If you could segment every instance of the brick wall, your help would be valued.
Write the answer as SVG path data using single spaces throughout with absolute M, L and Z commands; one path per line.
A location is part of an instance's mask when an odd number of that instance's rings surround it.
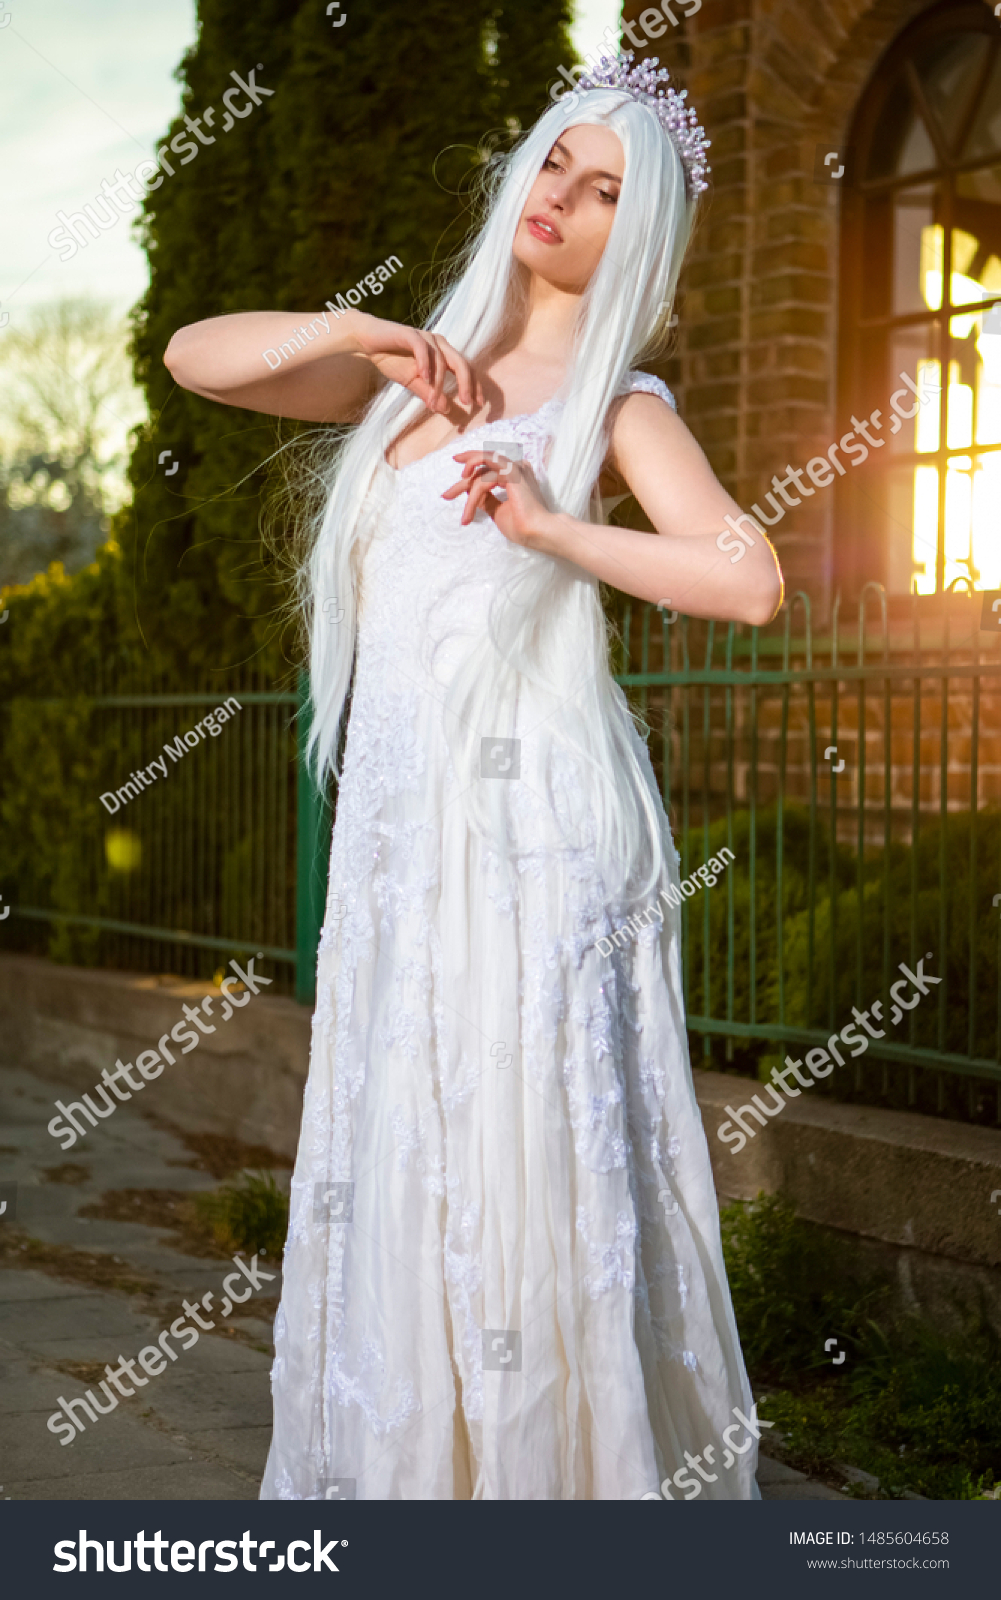
M 830 816 L 832 766 L 845 762 L 837 778 L 838 838 L 855 843 L 860 795 L 860 708 L 857 683 L 840 683 L 835 734 L 831 685 L 818 683 L 813 696 L 813 738 L 807 689 L 793 687 L 785 709 L 780 688 L 759 689 L 755 716 L 749 689 L 736 690 L 729 706 L 720 688 L 710 690 L 707 739 L 705 690 L 689 689 L 688 747 L 683 740 L 685 690 L 674 690 L 668 715 L 666 696 L 658 689 L 650 690 L 645 715 L 655 732 L 653 747 L 659 774 L 662 746 L 656 732 L 671 730 L 671 800 L 677 809 L 687 779 L 696 822 L 702 822 L 704 797 L 711 817 L 724 814 L 731 781 L 733 804 L 740 810 L 754 798 L 761 808 L 773 804 L 781 793 L 787 803 L 810 804 L 812 776 L 816 775 L 816 800 L 822 819 Z M 890 814 L 892 839 L 902 843 L 911 839 L 917 741 L 917 772 L 918 810 L 921 826 L 942 810 L 964 813 L 972 809 L 972 754 L 974 747 L 974 701 L 969 681 L 953 680 L 949 687 L 944 728 L 941 688 L 926 681 L 920 697 L 918 737 L 915 741 L 913 685 L 897 682 L 887 710 L 881 683 L 869 682 L 864 698 L 865 834 L 868 844 L 882 845 L 887 808 Z M 977 810 L 1001 808 L 1001 694 L 994 683 L 984 685 L 976 712 Z M 888 808 L 887 804 L 886 723 L 890 728 Z M 941 807 L 944 751 L 946 804 Z M 833 744 L 837 753 L 827 760 L 824 754 Z
M 640 54 L 657 54 L 688 93 L 711 139 L 712 189 L 682 281 L 676 348 L 661 369 L 678 397 L 679 408 L 728 490 L 746 508 L 761 500 L 772 478 L 822 452 L 849 427 L 853 397 L 837 393 L 839 189 L 813 179 L 816 146 L 844 147 L 859 99 L 883 52 L 909 21 L 929 8 L 926 0 L 814 0 L 702 0 L 700 11 Z M 782 558 L 789 590 L 806 589 L 825 612 L 837 580 L 837 490 L 832 486 L 784 517 L 771 534 Z M 629 0 L 622 14 L 636 23 L 646 6 Z
M 788 685 L 764 681 L 752 687 L 748 630 L 712 629 L 701 621 L 664 627 L 659 615 L 635 616 L 621 634 L 624 646 L 615 671 L 653 675 L 733 668 L 734 686 L 677 683 L 670 688 L 655 682 L 630 694 L 652 732 L 651 750 L 661 778 L 665 736 L 670 735 L 672 803 L 679 804 L 686 783 L 700 821 L 705 794 L 711 816 L 724 813 L 729 793 L 735 806 L 770 805 L 782 793 L 787 801 L 810 803 L 814 773 L 818 805 L 829 814 L 832 767 L 845 762 L 837 780 L 838 835 L 851 843 L 856 835 L 864 747 L 866 838 L 881 844 L 885 810 L 890 812 L 894 840 L 910 838 L 915 790 L 921 823 L 941 811 L 1001 810 L 1001 637 L 980 631 L 981 601 L 957 594 L 915 633 L 913 628 L 890 622 L 884 639 L 876 607 L 870 606 L 865 636 L 866 679 L 817 677 Z M 851 670 L 858 668 L 858 620 L 845 608 L 839 621 L 837 665 Z M 793 611 L 788 666 L 795 672 L 808 671 L 803 619 L 798 605 Z M 813 629 L 810 648 L 813 672 L 827 673 L 832 665 L 830 632 Z M 760 637 L 757 667 L 762 674 L 782 667 L 784 646 Z M 877 674 L 885 644 L 893 674 L 888 681 Z

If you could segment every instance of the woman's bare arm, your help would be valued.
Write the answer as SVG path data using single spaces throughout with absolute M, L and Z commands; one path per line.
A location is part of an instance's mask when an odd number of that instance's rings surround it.
M 656 396 L 636 392 L 622 400 L 613 421 L 608 465 L 639 502 L 660 538 L 655 540 L 636 530 L 611 528 L 601 530 L 609 535 L 599 577 L 617 587 L 651 601 L 665 600 L 687 614 L 764 624 L 773 618 L 783 599 L 783 581 L 775 550 L 763 532 L 722 487 L 693 435 L 672 409 Z M 615 563 L 634 570 L 629 578 L 612 576 Z
M 455 457 L 463 466 L 463 478 L 444 493 L 447 500 L 467 494 L 462 520 L 468 523 L 479 507 L 491 514 L 501 532 L 512 541 L 570 561 L 617 589 L 652 603 L 663 601 L 690 615 L 762 624 L 771 620 L 782 601 L 782 575 L 771 543 L 719 484 L 696 440 L 667 404 L 656 397 L 638 392 L 623 399 L 613 420 L 608 468 L 637 499 L 657 532 L 653 535 L 632 529 L 592 524 L 546 508 L 530 469 L 517 462 L 498 472 L 488 452 L 464 452 Z M 502 502 L 491 491 L 498 486 L 507 492 Z M 743 529 L 748 537 L 741 539 L 734 528 Z
M 211 400 L 267 414 L 311 422 L 348 423 L 356 421 L 379 388 L 388 380 L 412 390 L 431 410 L 446 413 L 450 404 L 443 391 L 448 373 L 454 374 L 459 402 L 469 408 L 483 400 L 470 365 L 441 337 L 353 310 L 336 316 L 328 311 L 319 313 L 249 312 L 217 317 L 182 328 L 171 338 L 163 359 L 178 385 Z

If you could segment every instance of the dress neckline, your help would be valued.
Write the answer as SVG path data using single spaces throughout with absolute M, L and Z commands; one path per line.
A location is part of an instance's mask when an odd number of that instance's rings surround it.
M 458 441 L 464 441 L 481 433 L 489 428 L 510 425 L 530 420 L 538 416 L 551 407 L 562 403 L 556 393 L 550 397 L 532 412 L 522 413 L 485 422 L 463 434 L 457 434 L 450 440 L 401 467 L 394 467 L 383 457 L 385 465 L 395 476 L 399 476 L 424 462 L 444 452 Z

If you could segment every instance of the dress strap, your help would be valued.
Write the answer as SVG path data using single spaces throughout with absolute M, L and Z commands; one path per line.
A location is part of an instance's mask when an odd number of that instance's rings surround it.
M 654 375 L 638 371 L 630 371 L 624 378 L 618 392 L 623 395 L 636 392 L 642 392 L 656 395 L 677 411 L 677 406 L 673 394 L 662 380 Z

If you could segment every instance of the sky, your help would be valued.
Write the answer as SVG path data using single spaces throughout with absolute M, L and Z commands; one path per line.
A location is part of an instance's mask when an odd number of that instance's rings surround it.
M 66 263 L 47 243 L 58 210 L 72 211 L 95 199 L 103 178 L 113 179 L 116 167 L 130 172 L 152 149 L 179 105 L 179 87 L 172 75 L 181 55 L 195 37 L 195 0 L 12 0 L 0 0 L 0 241 L 0 302 L 12 320 L 23 307 L 70 296 L 93 295 L 125 310 L 143 291 L 148 280 L 145 258 L 131 230 L 128 216 Z
M 68 261 L 47 243 L 59 210 L 73 212 L 99 195 L 102 179 L 113 180 L 116 166 L 126 173 L 151 152 L 179 106 L 179 87 L 172 73 L 196 34 L 194 0 L 0 0 L 0 321 L 36 303 L 82 295 L 95 296 L 127 311 L 149 282 L 147 264 L 128 215 Z M 579 53 L 585 55 L 620 11 L 616 0 L 581 0 L 573 36 Z

